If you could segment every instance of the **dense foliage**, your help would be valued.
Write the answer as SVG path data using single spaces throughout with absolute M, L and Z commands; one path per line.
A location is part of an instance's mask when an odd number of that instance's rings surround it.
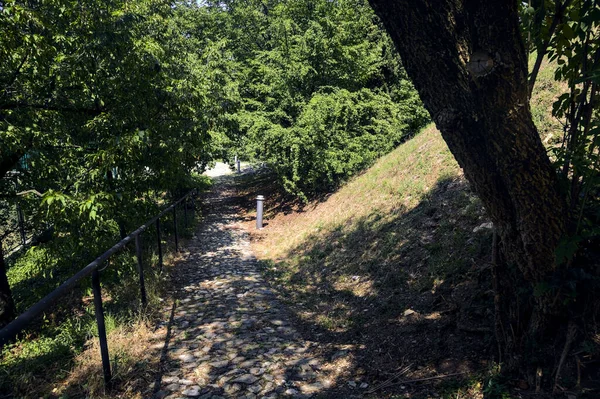
M 105 2 L 78 4 L 58 1 L 29 6 L 16 2 L 6 2 L 2 7 L 2 93 L 0 98 L 3 164 L 12 158 L 26 156 L 26 162 L 21 164 L 20 186 L 43 193 L 51 215 L 69 214 L 63 219 L 76 226 L 76 218 L 91 219 L 114 217 L 116 205 L 127 206 L 149 190 L 173 190 L 198 162 L 208 162 L 212 150 L 208 127 L 217 123 L 219 111 L 219 94 L 212 85 L 205 58 L 181 35 L 173 9 L 161 2 L 149 1 L 127 2 Z
M 15 207 L 19 207 L 25 216 L 27 235 L 45 233 L 9 273 L 19 312 L 46 293 L 157 211 L 160 206 L 195 185 L 191 172 L 223 154 L 224 135 L 221 120 L 226 108 L 227 89 L 214 78 L 218 71 L 213 62 L 214 46 L 204 46 L 200 52 L 197 43 L 187 39 L 181 28 L 181 13 L 166 3 L 154 0 L 93 2 L 80 3 L 57 0 L 46 2 L 3 1 L 0 5 L 0 168 L 2 203 L 0 237 L 3 241 L 16 224 Z M 11 318 L 10 307 L 0 306 L 0 315 Z M 32 292 L 36 294 L 23 303 L 19 297 Z
M 199 35 L 209 31 L 214 40 L 219 40 L 231 55 L 230 70 L 236 81 L 240 104 L 231 120 L 231 136 L 235 143 L 233 150 L 249 159 L 264 162 L 274 171 L 288 192 L 302 197 L 329 190 L 353 174 L 369 165 L 379 156 L 389 151 L 424 124 L 428 118 L 414 90 L 401 69 L 397 53 L 366 2 L 353 0 L 334 1 L 226 2 L 189 9 L 192 20 L 203 20 L 202 27 L 190 35 Z
M 268 164 L 289 192 L 302 198 L 331 189 L 394 147 L 424 123 L 428 118 L 398 62 L 397 54 L 368 5 L 362 1 L 297 1 L 197 3 L 147 0 L 76 3 L 62 0 L 35 2 L 10 0 L 0 2 L 0 125 L 1 239 L 11 250 L 20 239 L 16 226 L 22 214 L 27 237 L 35 236 L 31 249 L 12 264 L 7 277 L 14 290 L 18 314 L 156 211 L 161 205 L 195 184 L 191 174 L 216 160 L 235 154 Z M 0 312 L 8 320 L 14 316 L 7 305 Z M 5 285 L 0 290 L 11 297 Z
M 58 232 L 82 238 L 96 236 L 114 222 L 122 234 L 157 202 L 149 193 L 172 192 L 183 183 L 193 168 L 234 153 L 269 165 L 289 192 L 302 197 L 328 190 L 387 152 L 424 123 L 428 117 L 399 64 L 396 52 L 368 6 L 362 1 L 219 2 L 215 3 L 178 2 L 171 5 L 152 0 L 73 3 L 58 0 L 41 4 L 6 0 L 1 7 L 0 99 L 0 172 L 5 208 L 14 209 L 16 202 L 26 212 L 29 231 L 41 231 L 51 224 Z M 3 212 L 6 221 L 14 227 L 15 213 Z M 42 209 L 36 194 L 43 194 Z M 17 196 L 17 192 L 30 190 L 30 194 Z

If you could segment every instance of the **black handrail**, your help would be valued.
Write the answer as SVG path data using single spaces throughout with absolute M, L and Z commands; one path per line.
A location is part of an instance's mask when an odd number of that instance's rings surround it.
M 138 259 L 138 269 L 140 276 L 140 284 L 142 304 L 146 303 L 144 278 L 139 235 L 151 225 L 156 222 L 160 260 L 160 266 L 162 271 L 162 251 L 160 239 L 160 218 L 172 210 L 175 225 L 176 227 L 176 206 L 187 199 L 191 195 L 196 193 L 196 189 L 191 191 L 124 238 L 70 278 L 53 291 L 25 311 L 0 331 L 0 348 L 24 330 L 35 318 L 48 309 L 61 297 L 67 293 L 84 278 L 92 274 L 92 283 L 101 350 L 105 383 L 110 383 L 111 376 L 106 339 L 99 280 L 98 268 L 115 253 L 126 246 L 130 242 L 135 239 L 136 243 L 136 251 Z M 176 250 L 178 250 L 177 228 L 175 227 L 175 234 Z M 185 216 L 187 220 L 187 200 L 184 204 Z

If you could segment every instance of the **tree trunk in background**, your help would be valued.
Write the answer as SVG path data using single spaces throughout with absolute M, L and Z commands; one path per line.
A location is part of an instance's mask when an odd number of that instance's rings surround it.
M 532 120 L 528 101 L 527 60 L 520 34 L 516 1 L 496 0 L 432 1 L 369 0 L 395 43 L 407 71 L 448 146 L 462 168 L 472 187 L 482 200 L 499 234 L 501 252 L 507 265 L 516 265 L 519 272 L 510 277 L 525 281 L 530 290 L 556 272 L 555 251 L 565 229 L 566 206 L 558 188 L 558 180 Z M 530 291 L 527 299 L 535 304 L 527 311 L 528 323 L 522 332 L 523 342 L 542 337 L 561 314 L 548 296 L 534 297 Z M 505 280 L 499 289 L 503 295 L 513 292 Z M 520 351 L 513 342 L 513 354 Z
M 15 318 L 16 312 L 12 295 L 8 281 L 6 273 L 6 266 L 4 260 L 3 250 L 2 246 L 2 242 L 0 240 L 0 328 L 2 328 Z

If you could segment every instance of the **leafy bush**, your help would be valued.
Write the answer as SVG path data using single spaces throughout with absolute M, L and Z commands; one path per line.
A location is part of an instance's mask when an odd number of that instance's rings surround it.
M 372 164 L 375 159 L 391 150 L 427 121 L 427 113 L 416 102 L 410 103 L 394 102 L 388 94 L 375 92 L 366 88 L 353 92 L 344 89 L 329 88 L 316 92 L 299 116 L 296 124 L 288 128 L 263 120 L 254 123 L 249 129 L 249 149 L 253 157 L 264 160 L 279 177 L 287 191 L 305 199 L 307 195 L 314 195 L 331 189 L 357 172 Z

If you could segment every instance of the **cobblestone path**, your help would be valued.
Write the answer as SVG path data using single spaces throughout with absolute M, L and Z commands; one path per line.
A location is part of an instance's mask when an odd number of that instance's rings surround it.
M 209 214 L 187 247 L 183 262 L 177 266 L 178 304 L 174 307 L 168 348 L 164 360 L 160 389 L 154 397 L 172 399 L 189 397 L 212 398 L 264 398 L 309 397 L 329 388 L 330 380 L 321 360 L 311 354 L 313 346 L 305 342 L 290 323 L 284 307 L 279 303 L 257 270 L 257 264 L 251 253 L 247 234 L 241 227 L 228 178 L 222 178 L 208 197 Z

